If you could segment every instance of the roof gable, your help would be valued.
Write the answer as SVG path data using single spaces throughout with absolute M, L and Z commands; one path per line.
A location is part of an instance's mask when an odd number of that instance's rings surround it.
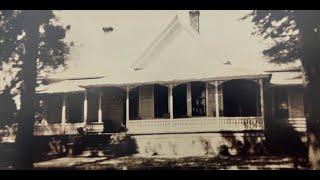
M 173 41 L 177 36 L 181 35 L 182 32 L 185 32 L 184 37 L 190 37 L 194 39 L 198 39 L 198 34 L 177 15 L 176 15 L 168 25 L 161 32 L 149 45 L 145 50 L 137 59 L 132 65 L 131 68 L 138 70 L 144 69 L 150 62 L 153 57 L 161 53 L 162 49 Z
M 193 78 L 216 77 L 246 75 L 264 74 L 264 72 L 253 72 L 245 68 L 240 68 L 224 64 L 219 58 L 209 51 L 209 49 L 202 44 L 197 33 L 187 24 L 176 15 L 173 19 L 146 49 L 131 67 L 135 70 L 148 76 L 156 79 L 169 78 L 176 77 L 176 79 L 187 78 Z

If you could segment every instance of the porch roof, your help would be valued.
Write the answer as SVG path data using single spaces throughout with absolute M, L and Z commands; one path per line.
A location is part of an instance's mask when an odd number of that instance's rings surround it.
M 270 82 L 270 84 L 271 84 L 275 86 L 292 85 L 302 85 L 303 83 L 301 76 L 301 72 L 273 72 L 272 74 L 272 78 Z
M 41 85 L 36 89 L 37 91 L 37 93 L 45 94 L 58 93 L 75 92 L 81 92 L 86 90 L 80 86 L 81 84 L 81 80 L 65 80 L 60 82 L 49 84 L 51 85 Z
M 137 72 L 130 72 L 125 76 L 121 76 L 121 74 L 115 74 L 112 76 L 96 79 L 72 80 L 67 80 L 60 82 L 44 86 L 44 85 L 37 88 L 37 92 L 42 94 L 74 92 L 78 92 L 85 91 L 85 88 L 94 87 L 122 86 L 127 85 L 157 84 L 180 83 L 186 82 L 197 81 L 209 81 L 220 80 L 243 79 L 271 78 L 271 74 L 229 74 L 222 76 L 214 75 L 214 71 L 211 74 L 204 72 L 185 74 L 174 74 L 164 72 L 162 73 L 157 73 L 141 72 Z

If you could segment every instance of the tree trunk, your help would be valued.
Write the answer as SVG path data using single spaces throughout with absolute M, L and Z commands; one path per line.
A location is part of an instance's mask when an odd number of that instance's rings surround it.
M 319 63 L 316 65 L 307 67 L 307 65 L 303 65 L 303 71 L 305 82 L 304 84 L 305 88 L 304 98 L 305 102 L 305 111 L 307 123 L 307 127 L 308 149 L 308 159 L 312 170 L 313 169 L 320 169 L 320 75 L 319 77 L 320 71 L 320 65 Z
M 301 58 L 302 66 L 302 75 L 304 87 L 304 103 L 306 119 L 307 127 L 308 149 L 308 159 L 311 169 L 320 169 L 320 48 L 320 41 L 318 32 L 316 30 L 318 22 L 317 18 L 320 14 L 316 11 L 297 11 L 297 26 L 299 27 L 301 42 L 301 50 L 302 54 Z
M 17 154 L 16 169 L 31 169 L 33 166 L 33 154 L 32 156 L 33 148 L 33 134 L 35 118 L 35 93 L 37 73 L 37 68 L 36 64 L 38 56 L 39 38 L 39 23 L 37 23 L 37 11 L 22 11 L 25 18 L 24 23 L 24 28 L 26 35 L 25 50 L 25 54 L 23 58 L 22 73 L 22 80 L 21 103 L 21 108 L 19 112 L 18 119 L 18 130 L 16 142 Z

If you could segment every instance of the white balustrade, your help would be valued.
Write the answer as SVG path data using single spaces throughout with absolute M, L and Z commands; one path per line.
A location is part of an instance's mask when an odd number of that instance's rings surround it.
M 180 133 L 203 132 L 210 132 L 233 131 L 260 130 L 264 130 L 264 122 L 262 117 L 199 117 L 193 118 L 164 119 L 137 120 L 129 120 L 128 125 L 128 132 L 132 134 L 146 134 L 169 133 Z M 89 132 L 96 133 L 103 132 L 103 123 L 88 123 L 85 127 L 84 123 L 66 124 L 58 124 L 40 125 L 36 125 L 34 135 L 53 135 L 74 134 L 78 134 L 77 129 L 80 127 L 84 127 L 84 131 Z
M 97 123 L 92 122 L 94 123 L 87 124 L 86 129 L 87 132 L 95 133 L 99 133 L 103 132 L 104 128 L 104 124 L 102 123 L 95 122 Z
M 128 132 L 132 134 L 145 134 L 168 133 L 173 133 L 204 132 L 209 132 L 232 131 L 259 130 L 263 130 L 264 126 L 263 117 L 218 117 L 220 118 L 212 117 L 200 117 L 198 118 L 184 118 L 171 120 L 169 119 L 163 119 L 141 120 L 130 120 L 128 124 Z
M 65 124 L 57 124 L 39 125 L 35 125 L 34 128 L 34 135 L 62 135 L 66 134 L 70 135 L 74 134 L 78 134 L 78 128 L 84 127 L 84 123 L 69 123 Z

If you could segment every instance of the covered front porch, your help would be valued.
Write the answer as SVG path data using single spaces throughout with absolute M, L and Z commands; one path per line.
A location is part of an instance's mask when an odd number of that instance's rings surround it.
M 131 84 L 115 86 L 94 86 L 86 87 L 85 91 L 79 92 L 50 94 L 42 95 L 42 121 L 35 124 L 34 135 L 53 135 L 74 134 L 78 134 L 78 128 L 82 128 L 88 133 L 113 133 L 125 131 L 130 134 L 150 134 L 173 133 L 221 132 L 226 131 L 238 132 L 255 130 L 260 131 L 264 131 L 264 101 L 263 90 L 268 81 L 265 77 L 219 80 L 209 80 L 139 84 Z

